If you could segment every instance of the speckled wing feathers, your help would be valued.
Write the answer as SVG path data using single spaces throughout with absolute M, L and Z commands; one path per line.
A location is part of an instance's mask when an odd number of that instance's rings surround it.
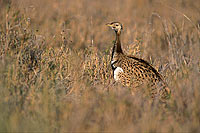
M 164 93 L 168 94 L 169 93 L 162 90 L 166 87 L 164 86 L 166 86 L 161 75 L 147 62 L 141 59 L 135 57 L 127 56 L 123 54 L 118 54 L 118 60 L 115 60 L 114 64 L 113 64 L 116 68 L 120 68 L 124 71 L 117 74 L 120 74 L 117 76 L 119 81 L 124 85 L 127 86 L 131 86 L 134 88 L 136 88 L 143 84 L 147 84 L 150 88 L 151 86 L 151 93 L 153 97 L 158 94 L 160 94 L 161 90 L 163 94 Z M 158 87 L 160 89 L 154 89 Z M 114 71 L 115 73 L 115 70 Z

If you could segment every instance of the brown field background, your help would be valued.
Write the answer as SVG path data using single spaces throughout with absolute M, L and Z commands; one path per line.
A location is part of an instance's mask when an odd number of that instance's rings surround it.
M 98 132 L 102 131 L 123 132 L 200 132 L 200 16 L 200 0 L 194 0 L 92 0 L 0 0 L 0 132 L 22 132 L 26 131 L 59 132 L 69 131 L 78 132 Z M 163 107 L 158 104 L 152 104 L 151 99 L 139 92 L 134 97 L 130 93 L 130 88 L 121 86 L 113 81 L 112 76 L 112 71 L 110 66 L 111 50 L 114 38 L 114 32 L 104 25 L 112 21 L 119 21 L 123 24 L 124 28 L 121 39 L 124 52 L 144 59 L 151 63 L 164 77 L 168 85 L 172 92 L 171 97 L 167 102 L 167 106 Z M 141 86 L 141 90 L 148 89 Z

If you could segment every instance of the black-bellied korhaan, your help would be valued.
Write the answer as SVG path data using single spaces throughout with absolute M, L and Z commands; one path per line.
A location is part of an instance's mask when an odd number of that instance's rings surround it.
M 129 86 L 134 89 L 132 89 L 132 93 L 133 93 L 137 90 L 138 90 L 140 85 L 144 84 L 148 85 L 149 90 L 151 97 L 155 97 L 166 98 L 169 96 L 170 92 L 169 88 L 166 85 L 162 77 L 158 72 L 158 71 L 151 66 L 148 62 L 142 59 L 136 58 L 138 57 L 131 56 L 124 54 L 122 49 L 121 46 L 120 35 L 123 28 L 121 23 L 117 22 L 112 22 L 112 23 L 105 24 L 110 27 L 115 31 L 116 37 L 113 48 L 112 52 L 111 65 L 113 72 L 113 74 L 115 81 L 121 82 L 124 86 Z

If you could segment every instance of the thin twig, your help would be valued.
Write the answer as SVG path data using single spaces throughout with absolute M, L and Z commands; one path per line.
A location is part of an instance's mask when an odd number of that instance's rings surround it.
M 168 5 L 161 2 L 156 2 L 158 3 L 165 7 L 173 10 L 177 13 L 182 15 L 183 16 L 190 22 L 191 22 L 191 23 L 195 28 L 198 32 L 199 34 L 200 32 L 198 28 L 195 24 L 187 15 L 176 9 Z

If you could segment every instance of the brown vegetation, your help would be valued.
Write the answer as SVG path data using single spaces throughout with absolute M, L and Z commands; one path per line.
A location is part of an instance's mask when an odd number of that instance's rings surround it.
M 66 1 L 62 0 L 2 0 L 0 3 L 0 118 L 0 131 L 14 132 L 31 131 L 50 131 L 54 132 L 75 131 L 120 131 L 126 132 L 130 131 L 141 132 L 200 132 L 200 38 L 200 2 L 195 0 L 185 1 L 187 0 L 170 0 L 161 2 L 152 0 L 95 0 L 71 0 Z M 114 34 L 104 25 L 111 21 L 119 21 L 123 23 L 124 29 L 122 36 L 122 46 L 126 53 L 148 60 L 151 64 L 157 68 L 164 77 L 169 86 L 172 91 L 172 95 L 165 108 L 155 103 L 153 105 L 150 99 L 141 93 L 132 96 L 128 88 L 113 82 L 110 62 L 112 43 L 114 39 Z M 144 86 L 141 90 L 146 90 Z

